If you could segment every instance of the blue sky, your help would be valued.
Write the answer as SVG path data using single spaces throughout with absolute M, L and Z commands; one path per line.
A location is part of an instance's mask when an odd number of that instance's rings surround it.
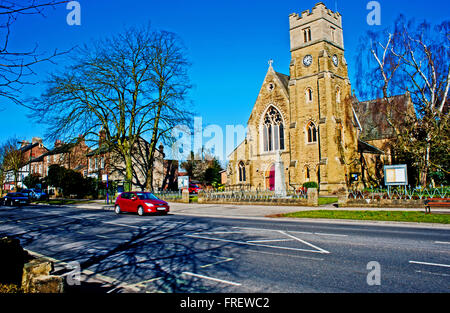
M 225 131 L 225 125 L 245 125 L 254 104 L 268 67 L 268 60 L 273 58 L 275 71 L 288 74 L 290 58 L 288 15 L 292 13 L 299 13 L 314 6 L 317 0 L 239 0 L 215 0 L 211 1 L 197 0 L 188 1 L 176 0 L 169 1 L 145 0 L 79 0 L 81 7 L 81 26 L 68 26 L 65 18 L 69 11 L 63 6 L 45 11 L 45 16 L 23 16 L 13 26 L 10 48 L 17 50 L 28 50 L 37 44 L 40 52 L 51 53 L 54 49 L 63 50 L 122 31 L 127 26 L 144 25 L 150 22 L 153 27 L 175 32 L 183 39 L 188 51 L 188 59 L 193 63 L 189 74 L 194 87 L 190 95 L 193 104 L 192 108 L 203 120 L 203 124 L 219 124 Z M 334 11 L 336 7 L 343 16 L 344 40 L 351 82 L 355 81 L 353 65 L 359 38 L 366 30 L 386 27 L 400 14 L 437 23 L 450 16 L 449 3 L 443 0 L 420 1 L 416 0 L 381 1 L 382 26 L 369 26 L 366 22 L 368 0 L 330 0 L 322 2 Z M 0 105 L 5 108 L 0 114 L 0 143 L 12 136 L 29 140 L 34 136 L 44 136 L 45 128 L 27 118 L 27 110 L 0 99 Z M 64 66 L 64 59 L 55 59 L 60 62 L 55 65 L 46 63 L 35 67 L 37 75 L 32 79 L 38 84 L 23 89 L 23 99 L 32 96 L 38 96 L 45 86 L 44 82 L 49 72 Z M 50 149 L 53 142 L 44 142 Z

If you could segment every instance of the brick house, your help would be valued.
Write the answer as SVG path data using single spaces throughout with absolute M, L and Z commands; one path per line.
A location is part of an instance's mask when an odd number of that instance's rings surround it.
M 17 187 L 23 187 L 23 180 L 29 175 L 33 173 L 43 173 L 43 168 L 35 165 L 33 161 L 49 151 L 43 144 L 43 140 L 38 137 L 33 137 L 31 143 L 25 140 L 19 143 L 21 144 L 19 150 L 22 156 L 22 162 L 23 166 L 19 170 L 18 174 Z M 14 174 L 10 170 L 6 175 L 3 186 L 3 190 L 12 190 L 16 188 L 14 181 Z
M 103 180 L 103 181 L 116 182 L 120 191 L 124 188 L 126 167 L 123 159 L 120 155 L 118 151 L 104 143 L 104 137 L 100 131 L 98 148 L 87 153 L 87 172 L 85 176 Z M 153 171 L 153 186 L 155 190 L 166 189 L 177 189 L 178 161 L 172 160 L 164 160 L 165 156 L 162 144 L 155 150 L 155 159 Z M 132 159 L 133 169 L 133 177 L 131 189 L 135 190 L 146 190 L 145 180 L 149 166 L 147 159 L 149 154 L 150 144 L 144 139 L 140 137 L 134 150 Z

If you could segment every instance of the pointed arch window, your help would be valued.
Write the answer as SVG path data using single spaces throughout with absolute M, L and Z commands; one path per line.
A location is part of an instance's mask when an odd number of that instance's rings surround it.
M 307 126 L 307 142 L 310 143 L 317 143 L 317 138 L 318 138 L 317 134 L 317 130 L 316 126 L 313 122 L 309 122 Z
M 312 88 L 307 88 L 305 94 L 306 101 L 307 103 L 311 103 L 313 100 L 313 92 Z
M 269 152 L 283 150 L 285 149 L 285 143 L 284 126 L 283 119 L 281 114 L 275 107 L 271 106 L 267 111 L 265 116 L 264 116 L 262 128 L 263 130 L 263 148 L 264 152 Z
M 244 162 L 241 161 L 238 166 L 239 176 L 239 182 L 245 182 L 246 180 L 246 171 Z

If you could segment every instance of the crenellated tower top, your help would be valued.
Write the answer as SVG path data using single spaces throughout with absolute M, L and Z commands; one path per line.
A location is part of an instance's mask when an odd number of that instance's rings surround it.
M 322 2 L 319 2 L 310 10 L 303 11 L 301 15 L 294 13 L 289 16 L 291 40 L 291 51 L 325 40 L 343 50 L 344 48 L 342 26 L 342 17 L 340 13 L 334 12 L 326 7 Z

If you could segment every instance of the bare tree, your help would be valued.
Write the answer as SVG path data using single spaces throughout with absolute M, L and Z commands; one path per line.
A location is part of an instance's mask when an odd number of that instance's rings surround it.
M 431 159 L 432 150 L 443 144 L 449 155 L 448 108 L 449 104 L 448 97 L 450 82 L 450 22 L 447 21 L 433 27 L 429 23 L 425 22 L 418 24 L 413 21 L 406 21 L 402 15 L 397 20 L 393 28 L 378 33 L 370 32 L 368 36 L 371 43 L 368 48 L 366 43 L 362 49 L 362 54 L 359 59 L 367 62 L 365 69 L 360 62 L 359 75 L 368 78 L 360 81 L 358 86 L 365 95 L 377 96 L 382 98 L 388 108 L 386 118 L 396 135 L 396 143 L 397 147 L 413 156 L 418 160 L 420 171 L 420 183 L 426 186 L 430 167 L 437 168 L 445 173 L 449 174 L 448 162 L 441 158 Z M 399 112 L 393 96 L 401 93 L 409 93 L 415 108 L 413 111 Z M 403 119 L 393 118 L 402 113 Z
M 149 157 L 151 162 L 157 142 L 175 125 L 184 121 L 188 115 L 182 104 L 189 88 L 186 72 L 187 63 L 184 51 L 177 36 L 171 33 L 153 30 L 149 26 L 142 28 L 131 28 L 120 34 L 77 49 L 71 58 L 72 65 L 68 67 L 62 72 L 53 74 L 48 81 L 48 88 L 41 98 L 35 101 L 34 112 L 35 117 L 49 126 L 48 138 L 64 136 L 72 138 L 82 133 L 86 138 L 98 135 L 98 131 L 101 127 L 105 137 L 103 143 L 123 157 L 125 166 L 125 180 L 131 182 L 133 178 L 133 152 L 141 137 L 150 134 L 153 154 Z
M 159 32 L 153 37 L 154 49 L 154 62 L 151 64 L 153 73 L 152 82 L 156 90 L 153 124 L 150 130 L 151 136 L 148 160 L 149 167 L 148 172 L 146 186 L 148 190 L 153 190 L 153 178 L 156 147 L 159 142 L 166 142 L 171 140 L 170 132 L 175 126 L 183 124 L 190 117 L 190 113 L 185 110 L 180 104 L 184 102 L 188 91 L 191 87 L 188 82 L 187 69 L 189 64 L 185 57 L 185 51 L 179 43 L 179 39 L 173 34 L 168 32 Z
M 14 177 L 14 183 L 17 188 L 17 185 L 19 172 L 21 168 L 24 164 L 22 151 L 18 147 L 18 140 L 15 138 L 9 138 L 4 144 L 0 146 L 0 150 L 1 170 L 4 179 L 8 172 L 11 172 Z
M 37 51 L 37 44 L 26 51 L 16 51 L 10 49 L 10 41 L 13 23 L 20 17 L 30 15 L 43 15 L 45 9 L 69 2 L 66 0 L 25 0 L 21 1 L 11 0 L 0 0 L 0 96 L 12 100 L 14 103 L 24 105 L 18 97 L 18 93 L 23 85 L 30 84 L 29 76 L 34 75 L 33 66 L 42 62 L 53 62 L 54 58 L 62 53 L 56 50 L 50 54 L 43 54 Z

